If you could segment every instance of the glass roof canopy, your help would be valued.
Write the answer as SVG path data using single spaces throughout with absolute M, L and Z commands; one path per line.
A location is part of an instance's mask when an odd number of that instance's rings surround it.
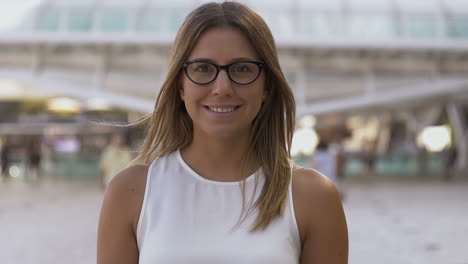
M 468 0 L 299 0 L 271 0 L 267 1 L 243 0 L 242 2 L 252 7 L 264 17 L 278 39 L 298 38 L 303 39 L 342 39 L 377 40 L 420 39 L 427 40 L 438 39 L 447 40 L 468 39 Z M 174 0 L 168 1 L 152 0 L 23 0 L 23 1 L 7 0 L 0 13 L 7 20 L 0 21 L 0 32 L 8 32 L 17 34 L 46 33 L 121 33 L 174 35 L 187 13 L 196 6 L 207 1 L 203 0 Z

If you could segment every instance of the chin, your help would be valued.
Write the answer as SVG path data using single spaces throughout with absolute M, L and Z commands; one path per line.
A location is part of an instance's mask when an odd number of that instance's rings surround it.
M 203 134 L 207 135 L 214 138 L 218 137 L 221 138 L 234 138 L 238 137 L 243 134 L 247 134 L 248 128 L 239 128 L 239 126 L 233 127 L 235 126 L 222 126 L 224 127 L 218 126 L 220 127 L 212 127 L 203 129 Z

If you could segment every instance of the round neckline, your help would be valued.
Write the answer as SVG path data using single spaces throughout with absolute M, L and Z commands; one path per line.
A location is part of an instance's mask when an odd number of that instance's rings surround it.
M 181 154 L 180 148 L 176 153 L 180 164 L 184 167 L 187 171 L 191 175 L 198 180 L 211 184 L 220 185 L 237 185 L 241 184 L 244 180 L 236 181 L 227 181 L 227 182 L 211 180 L 206 178 L 202 176 L 196 172 L 186 163 Z M 257 174 L 261 171 L 261 167 L 259 169 L 245 179 L 245 183 L 249 182 L 256 178 Z

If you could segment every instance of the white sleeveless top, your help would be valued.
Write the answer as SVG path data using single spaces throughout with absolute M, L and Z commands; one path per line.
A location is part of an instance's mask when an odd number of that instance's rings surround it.
M 159 158 L 152 162 L 149 168 L 144 198 L 136 235 L 139 251 L 139 264 L 211 263 L 236 264 L 248 263 L 263 264 L 280 264 L 299 263 L 300 251 L 300 243 L 299 234 L 294 212 L 290 185 L 289 190 L 287 205 L 282 216 L 272 221 L 266 230 L 262 231 L 249 232 L 259 211 L 254 210 L 239 227 L 235 228 L 240 216 L 242 208 L 242 193 L 241 182 L 219 182 L 206 179 L 199 175 L 187 165 L 180 154 L 180 150 L 163 157 Z M 263 174 L 260 170 L 247 178 L 245 183 L 246 199 L 247 207 L 252 197 L 256 199 L 260 194 L 263 184 Z M 258 178 L 258 185 L 255 192 L 255 178 Z

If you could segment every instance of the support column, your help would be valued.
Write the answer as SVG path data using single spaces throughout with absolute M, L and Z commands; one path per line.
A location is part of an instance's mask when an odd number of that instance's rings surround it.
M 103 90 L 106 76 L 109 70 L 109 57 L 110 47 L 106 45 L 98 47 L 98 59 L 96 63 L 96 66 L 94 74 L 93 89 L 94 92 Z
M 375 73 L 374 68 L 374 63 L 372 57 L 369 56 L 364 66 L 364 70 L 365 90 L 365 95 L 366 97 L 370 97 L 374 95 L 376 91 Z
M 457 157 L 456 161 L 455 168 L 457 172 L 467 169 L 468 157 L 468 135 L 466 125 L 463 120 L 463 114 L 459 106 L 454 102 L 450 102 L 446 108 L 449 119 L 453 126 L 455 139 L 455 142 L 457 146 Z
M 300 68 L 297 72 L 296 81 L 297 89 L 295 89 L 295 97 L 297 101 L 297 105 L 299 109 L 302 109 L 306 107 L 307 103 L 307 90 L 309 86 L 308 83 L 308 71 L 310 70 L 309 59 L 310 55 L 308 54 L 303 54 L 303 55 L 299 61 L 300 62 L 299 66 Z
M 33 47 L 34 51 L 34 56 L 33 60 L 31 64 L 32 74 L 36 76 L 41 74 L 43 70 L 46 58 L 45 59 L 47 50 L 46 44 L 42 43 L 39 43 Z

